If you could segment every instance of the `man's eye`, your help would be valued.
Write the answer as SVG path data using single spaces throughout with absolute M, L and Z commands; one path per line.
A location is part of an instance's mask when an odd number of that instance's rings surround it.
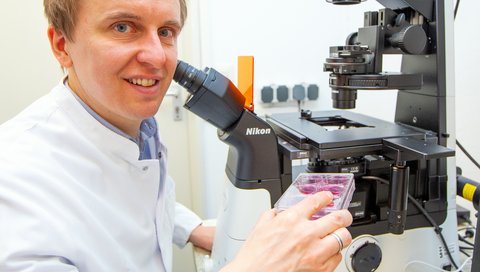
M 159 35 L 159 36 L 164 37 L 171 37 L 173 36 L 173 32 L 169 29 L 161 29 L 158 31 Z
M 115 24 L 114 27 L 115 30 L 122 33 L 125 33 L 131 30 L 129 29 L 131 28 L 128 24 L 124 23 L 117 23 L 119 24 Z

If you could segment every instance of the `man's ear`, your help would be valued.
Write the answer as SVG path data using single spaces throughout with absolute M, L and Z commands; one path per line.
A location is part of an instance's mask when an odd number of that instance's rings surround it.
M 57 31 L 54 27 L 50 25 L 47 31 L 50 44 L 52 52 L 63 68 L 70 68 L 73 64 L 69 54 L 67 50 L 67 38 L 64 34 L 59 31 Z

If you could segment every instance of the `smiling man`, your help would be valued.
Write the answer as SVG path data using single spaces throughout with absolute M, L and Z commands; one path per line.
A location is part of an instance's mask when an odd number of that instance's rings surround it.
M 68 72 L 68 85 L 81 100 L 107 121 L 134 138 L 138 138 L 138 129 L 142 121 L 156 114 L 175 71 L 177 56 L 177 38 L 183 24 L 179 0 L 170 1 L 80 1 L 78 8 L 78 19 L 70 37 L 53 27 L 49 27 L 49 36 L 54 54 L 60 63 Z
M 0 157 L 0 213 L 2 217 L 0 229 L 0 271 L 154 271 L 171 270 L 172 240 L 182 247 L 189 240 L 198 246 L 211 250 L 214 229 L 201 226 L 201 221 L 197 216 L 175 201 L 173 181 L 166 175 L 166 151 L 160 140 L 154 115 L 157 111 L 172 79 L 177 59 L 177 37 L 183 25 L 186 14 L 185 2 L 177 0 L 147 0 L 143 1 L 117 0 L 44 0 L 45 12 L 49 22 L 48 35 L 53 53 L 68 74 L 58 86 L 15 118 L 4 124 L 0 130 L 0 144 L 3 148 Z
M 182 246 L 190 240 L 195 246 L 211 249 L 215 229 L 202 226 L 201 221 L 196 215 L 175 201 L 174 184 L 166 172 L 167 151 L 160 139 L 155 115 L 172 80 L 177 60 L 177 39 L 186 18 L 186 5 L 184 0 L 44 0 L 45 12 L 49 22 L 48 36 L 54 56 L 67 72 L 67 76 L 48 94 L 26 108 L 23 112 L 0 126 L 0 241 L 0 271 L 76 271 L 89 272 L 112 271 L 133 271 L 152 272 L 172 270 L 172 242 Z M 324 192 L 311 197 L 290 209 L 279 214 L 272 210 L 264 214 L 236 259 L 226 267 L 224 271 L 332 271 L 341 259 L 340 250 L 351 242 L 351 236 L 345 228 L 352 222 L 348 211 L 340 211 L 315 221 L 309 219 L 315 212 L 331 202 L 332 195 Z

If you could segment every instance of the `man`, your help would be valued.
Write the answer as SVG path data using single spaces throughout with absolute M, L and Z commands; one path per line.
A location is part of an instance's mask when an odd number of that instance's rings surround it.
M 0 271 L 171 271 L 171 242 L 183 245 L 188 241 L 210 250 L 213 237 L 211 228 L 202 227 L 198 217 L 175 202 L 173 181 L 166 175 L 166 150 L 160 141 L 154 116 L 172 79 L 176 64 L 177 50 L 177 39 L 186 17 L 185 0 L 44 0 L 45 12 L 49 21 L 48 36 L 53 53 L 60 64 L 68 72 L 66 78 L 47 95 L 30 106 L 17 116 L 0 127 L 0 217 Z M 224 268 L 225 271 L 332 271 L 341 259 L 339 250 L 350 243 L 351 237 L 345 227 L 351 223 L 351 215 L 346 211 L 340 211 L 315 221 L 310 220 L 310 216 L 333 199 L 330 193 L 320 193 L 277 215 L 272 209 L 262 217 L 236 259 Z

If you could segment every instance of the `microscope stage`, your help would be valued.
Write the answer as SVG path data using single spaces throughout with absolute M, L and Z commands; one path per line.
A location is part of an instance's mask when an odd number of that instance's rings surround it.
M 303 150 L 314 151 L 326 159 L 332 157 L 336 157 L 342 154 L 357 155 L 366 154 L 382 150 L 382 140 L 390 138 L 397 138 L 412 137 L 420 139 L 425 137 L 426 131 L 416 128 L 412 128 L 402 125 L 382 120 L 361 114 L 348 111 L 338 110 L 331 111 L 315 111 L 307 114 L 293 113 L 283 113 L 273 114 L 267 117 L 267 120 L 273 128 L 278 136 L 296 148 Z

